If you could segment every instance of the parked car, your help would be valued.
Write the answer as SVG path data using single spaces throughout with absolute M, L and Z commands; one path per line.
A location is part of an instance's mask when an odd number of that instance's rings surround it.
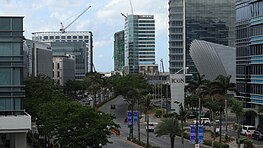
M 260 141 L 258 140 L 263 140 L 263 129 L 258 129 L 254 131 L 254 136 L 253 137 L 254 139 Z
M 210 125 L 210 123 L 211 123 L 209 118 L 201 118 L 201 124 L 206 125 Z M 196 120 L 194 120 L 193 123 L 196 124 Z
M 248 134 L 252 134 L 253 135 L 256 128 L 254 127 L 256 126 L 246 125 L 242 125 L 241 135 L 242 134 L 247 136 Z

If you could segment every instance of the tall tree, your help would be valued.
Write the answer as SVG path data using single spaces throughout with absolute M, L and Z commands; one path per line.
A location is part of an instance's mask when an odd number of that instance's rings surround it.
M 225 127 L 226 133 L 225 138 L 228 138 L 228 99 L 229 99 L 227 95 L 228 93 L 228 91 L 236 92 L 235 84 L 230 82 L 231 78 L 231 74 L 230 76 L 219 75 L 215 80 L 214 84 L 216 85 L 216 89 L 221 92 L 221 93 L 224 97 L 225 101 L 225 111 L 226 129 Z
M 184 144 L 184 126 L 187 118 L 190 113 L 189 111 L 185 109 L 185 108 L 182 104 L 181 102 L 179 105 L 179 108 L 180 106 L 178 118 L 181 122 L 181 140 L 183 146 Z
M 141 97 L 142 96 L 148 93 L 151 89 L 151 87 L 147 81 L 143 76 L 139 75 L 127 75 L 123 77 L 116 77 L 118 78 L 114 79 L 113 84 L 114 95 L 119 96 L 117 95 L 122 95 L 126 100 L 129 105 L 129 109 L 131 109 L 132 113 L 132 124 L 130 128 L 130 135 L 132 139 L 133 137 L 133 114 L 134 106 L 136 103 Z
M 71 80 L 67 81 L 64 87 L 64 92 L 70 97 L 74 99 L 79 99 L 78 95 L 83 95 L 87 88 L 87 86 L 85 82 L 84 81 L 76 80 Z
M 90 146 L 99 147 L 99 144 L 105 145 L 109 142 L 107 138 L 109 137 L 111 133 L 109 127 L 113 126 L 118 127 L 113 121 L 113 117 L 110 115 L 104 113 L 98 112 L 93 109 L 89 107 L 83 106 L 77 102 L 69 101 L 56 101 L 54 102 L 50 102 L 46 103 L 41 106 L 41 110 L 39 114 L 40 119 L 44 126 L 45 133 L 50 137 L 55 138 L 56 143 L 59 143 L 61 147 L 69 147 L 80 148 Z
M 166 118 L 168 119 L 163 119 L 157 126 L 155 132 L 156 136 L 159 137 L 164 135 L 168 135 L 170 138 L 171 148 L 174 148 L 174 143 L 176 135 L 179 135 L 181 132 L 179 123 L 177 118 Z
M 204 86 L 207 82 L 206 78 L 205 80 L 205 75 L 200 75 L 199 72 L 197 76 L 197 80 L 193 80 L 189 81 L 187 87 L 186 85 L 186 89 L 192 94 L 190 95 L 198 96 L 198 103 L 199 111 L 199 115 L 201 114 L 202 104 L 203 99 L 205 95 L 204 90 L 202 89 L 206 88 Z M 199 117 L 199 124 L 201 119 Z
M 232 111 L 236 114 L 237 122 L 237 130 L 236 128 L 237 134 L 237 138 L 238 148 L 240 148 L 240 133 L 241 129 L 240 122 L 241 118 L 244 114 L 243 105 L 242 105 L 243 103 L 242 102 L 238 102 L 235 98 L 232 98 L 231 101 L 232 107 Z
M 97 99 L 97 95 L 100 91 L 102 86 L 103 80 L 102 75 L 96 72 L 91 72 L 93 73 L 89 73 L 87 74 L 85 79 L 84 80 L 87 84 L 87 90 L 93 97 L 93 107 L 96 107 L 96 104 L 98 100 Z
M 145 95 L 140 102 L 141 106 L 142 104 L 143 111 L 146 117 L 147 121 L 147 126 L 146 124 L 147 128 L 145 129 L 149 129 L 149 117 L 148 110 L 150 109 L 151 105 L 151 101 L 153 98 L 153 97 L 150 93 L 146 95 Z M 147 132 L 147 146 L 149 146 L 149 130 L 145 131 Z
M 57 100 L 61 100 L 68 99 L 63 93 L 62 89 L 57 85 L 55 83 L 53 80 L 46 76 L 41 75 L 41 76 L 27 78 L 24 82 L 25 86 L 25 93 L 26 97 L 24 100 L 24 107 L 27 111 L 32 117 L 33 121 L 37 116 L 37 114 L 39 110 L 41 104 L 51 101 Z

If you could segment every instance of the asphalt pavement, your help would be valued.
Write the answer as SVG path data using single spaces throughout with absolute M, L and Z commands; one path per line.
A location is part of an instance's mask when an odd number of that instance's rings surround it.
M 128 105 L 126 101 L 121 97 L 120 96 L 106 103 L 101 107 L 98 109 L 106 113 L 112 114 L 116 117 L 114 120 L 116 123 L 120 125 L 120 135 L 118 136 L 112 135 L 110 139 L 109 139 L 112 143 L 105 146 L 103 147 L 107 148 L 111 148 L 136 147 L 140 147 L 126 140 L 129 135 L 129 129 L 126 122 L 124 122 L 124 118 L 125 119 L 127 115 Z M 161 148 L 165 148 L 170 147 L 170 140 L 169 136 L 166 136 L 156 137 L 154 133 L 150 131 L 149 136 L 149 143 L 152 145 L 157 146 Z M 184 139 L 186 140 L 185 141 L 184 145 L 181 144 L 181 138 L 176 136 L 175 141 L 175 147 L 178 148 L 194 148 L 194 145 L 190 144 L 189 140 Z M 140 136 L 142 141 L 146 143 L 146 134 L 145 125 L 143 119 L 142 119 L 140 123 L 141 125 Z M 138 138 L 138 129 L 136 124 L 134 127 L 134 138 Z M 155 119 L 153 116 L 149 118 L 151 122 L 158 122 L 158 119 Z M 117 108 L 113 109 L 110 108 L 111 104 L 115 104 Z M 199 147 L 203 148 L 207 148 L 209 146 L 202 145 Z

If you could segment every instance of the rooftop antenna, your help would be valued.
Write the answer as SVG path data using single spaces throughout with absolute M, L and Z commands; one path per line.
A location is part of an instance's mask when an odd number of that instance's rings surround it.
M 132 14 L 133 14 L 133 10 L 132 1 L 130 0 L 130 5 Z

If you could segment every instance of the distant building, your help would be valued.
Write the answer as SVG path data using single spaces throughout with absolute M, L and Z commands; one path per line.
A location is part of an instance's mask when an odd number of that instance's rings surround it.
M 189 67 L 188 72 L 194 76 L 197 74 L 196 68 L 189 54 L 190 46 L 191 42 L 195 39 L 202 40 L 215 43 L 233 47 L 235 46 L 235 6 L 235 0 L 169 0 L 169 68 L 170 74 L 174 74 L 180 71 L 184 66 Z M 184 59 L 186 60 L 184 63 Z
M 124 31 L 119 31 L 121 32 L 116 32 L 114 35 L 114 71 L 123 71 L 124 65 L 125 63 L 124 58 L 125 60 L 124 54 L 125 56 L 124 52 L 125 54 L 124 45 Z
M 71 52 L 82 52 L 82 55 L 81 55 L 83 59 L 79 60 L 78 60 L 79 55 L 75 55 L 76 57 L 76 64 L 81 63 L 82 63 L 82 66 L 80 67 L 76 65 L 75 64 L 76 69 L 76 79 L 82 79 L 85 75 L 86 73 L 94 71 L 93 70 L 93 37 L 92 32 L 88 31 L 67 31 L 63 33 L 59 32 L 34 32 L 32 38 L 33 40 L 48 43 L 50 42 L 53 53 L 53 55 L 57 55 L 58 52 L 62 53 L 71 54 L 75 54 Z M 66 47 L 71 45 L 72 49 L 72 50 L 68 48 Z M 67 45 L 65 48 L 62 46 Z M 58 49 L 58 47 L 59 46 L 62 48 Z M 53 46 L 56 45 L 55 49 Z M 74 47 L 76 45 L 79 47 Z M 77 70 L 78 69 L 83 69 L 81 70 Z M 71 51 L 74 50 L 76 51 Z M 64 55 L 66 54 L 61 54 Z
M 53 53 L 53 56 L 64 56 L 68 54 L 70 55 L 74 55 L 75 59 L 75 79 L 79 80 L 84 78 L 86 75 L 88 70 L 85 68 L 87 68 L 85 64 L 87 61 L 86 57 L 86 53 L 85 49 L 86 45 L 84 42 L 52 42 L 51 45 Z
M 28 130 L 32 129 L 31 128 L 31 116 L 26 113 L 22 105 L 25 97 L 25 87 L 23 83 L 24 79 L 23 74 L 24 67 L 23 54 L 23 17 L 17 16 L 0 16 L 0 133 L 2 137 L 1 143 L 6 143 L 8 148 L 27 148 L 27 141 L 26 139 Z
M 227 76 L 231 75 L 231 82 L 234 83 L 236 82 L 236 63 L 235 65 L 236 57 L 236 48 L 213 43 L 201 40 L 194 40 L 191 45 L 190 48 L 190 55 L 199 73 L 202 75 L 204 74 L 206 79 L 209 80 L 214 80 L 218 75 L 222 75 Z
M 152 15 L 129 15 L 125 17 L 125 30 L 124 34 L 125 44 L 125 70 L 124 68 L 125 73 L 139 73 L 140 69 L 140 66 L 145 68 L 145 65 L 154 65 L 155 63 L 155 23 L 154 16 Z
M 66 55 L 64 56 L 53 56 L 53 78 L 59 85 L 64 86 L 66 82 L 70 80 L 74 80 L 75 78 L 75 57 L 71 55 Z
M 24 61 L 25 65 L 24 74 L 25 77 L 32 76 L 45 75 L 51 78 L 52 78 L 52 53 L 51 46 L 45 43 L 43 43 L 26 39 L 25 41 L 24 39 L 24 44 L 23 48 L 24 52 Z

